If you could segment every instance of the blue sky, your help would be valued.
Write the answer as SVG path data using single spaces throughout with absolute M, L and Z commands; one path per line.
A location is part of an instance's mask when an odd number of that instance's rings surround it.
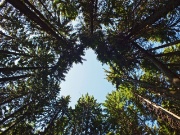
M 97 102 L 102 103 L 106 99 L 106 95 L 115 89 L 105 78 L 106 78 L 106 76 L 103 68 L 109 69 L 107 65 L 102 65 L 97 59 L 95 53 L 91 50 L 87 50 L 84 59 L 86 59 L 87 60 L 82 63 L 84 64 L 74 64 L 73 66 L 66 76 L 66 81 L 62 82 L 61 87 L 61 91 L 60 95 L 63 96 L 71 95 L 71 101 L 70 106 L 74 107 L 74 106 L 77 102 L 77 101 L 81 96 L 87 94 L 85 93 L 89 93 L 89 95 L 93 95 L 97 101 Z

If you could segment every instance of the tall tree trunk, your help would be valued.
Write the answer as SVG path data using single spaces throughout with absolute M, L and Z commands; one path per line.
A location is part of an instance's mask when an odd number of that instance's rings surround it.
M 8 68 L 0 68 L 0 72 L 5 72 L 10 71 L 8 72 L 12 71 L 25 70 L 30 70 L 43 69 L 48 69 L 53 67 L 14 67 L 10 68 L 6 67 Z
M 42 20 L 32 11 L 25 5 L 23 1 L 19 0 L 16 1 L 12 0 L 7 0 L 7 2 L 8 2 L 12 5 L 17 9 L 31 20 L 33 21 L 40 26 L 41 26 L 42 29 L 53 36 L 57 39 L 63 43 L 64 43 L 64 40 L 53 30 L 52 30 L 51 26 L 48 25 Z
M 14 37 L 7 35 L 1 31 L 0 30 L 0 35 L 2 35 L 8 38 L 9 39 L 14 39 Z
M 26 96 L 22 94 L 22 95 L 12 96 L 12 97 L 10 97 L 8 96 L 8 99 L 6 98 L 6 99 L 3 99 L 3 102 L 1 98 L 0 107 L 1 105 L 11 102 L 13 100 L 21 97 Z M 27 95 L 27 94 L 26 95 Z
M 2 132 L 2 135 L 7 135 L 8 132 L 18 124 L 27 116 L 22 116 L 21 118 L 11 125 L 5 130 Z
M 177 129 L 180 127 L 180 117 L 173 113 L 165 109 L 160 106 L 159 106 L 145 98 L 135 93 L 134 95 L 135 95 L 140 102 L 146 106 L 148 110 L 154 113 L 155 113 L 155 115 L 165 122 L 169 124 L 170 124 L 171 127 Z
M 34 7 L 35 6 L 31 4 L 28 0 L 24 0 L 24 1 L 28 6 L 34 10 L 35 14 L 39 16 L 41 20 L 43 20 L 49 27 L 53 29 L 53 31 L 58 32 L 56 33 L 60 34 L 56 28 L 51 24 L 50 23 L 41 13 L 41 12 Z
M 164 64 L 171 67 L 180 67 L 180 64 L 172 63 L 167 63 L 169 64 Z
M 11 118 L 16 117 L 16 114 L 20 113 L 32 103 L 35 101 L 32 101 L 24 105 L 13 113 L 7 116 L 3 119 L 0 121 L 0 125 L 4 123 L 6 121 Z
M 23 75 L 11 77 L 4 78 L 0 78 L 0 82 L 13 81 L 18 80 L 24 78 L 26 78 L 32 76 L 31 74 L 26 74 L 28 75 Z
M 146 27 L 150 26 L 151 25 L 161 18 L 162 17 L 166 16 L 168 13 L 176 8 L 180 5 L 180 0 L 169 0 L 165 3 L 167 4 L 163 7 L 160 7 L 159 9 L 155 11 L 155 13 L 150 16 L 140 23 L 135 25 L 130 31 L 129 33 L 131 33 L 126 37 L 129 38 L 134 35 L 135 35 L 140 32 L 140 31 Z
M 35 57 L 37 56 L 29 55 L 24 53 L 20 53 L 12 52 L 5 50 L 0 50 L 0 53 L 5 54 L 10 54 L 22 56 L 31 57 Z
M 155 92 L 157 94 L 163 94 L 160 96 L 164 95 L 165 97 L 169 97 L 174 98 L 178 100 L 180 99 L 180 95 L 177 91 L 175 94 L 171 94 L 169 90 L 169 89 L 164 88 L 160 87 L 156 87 L 156 85 L 151 84 L 148 82 L 143 81 L 134 79 L 130 77 L 125 78 L 127 82 L 128 81 L 129 81 L 135 84 L 139 84 L 140 85 L 144 88 L 146 88 L 153 92 Z
M 158 68 L 169 78 L 170 82 L 176 86 L 176 87 L 180 88 L 180 80 L 179 76 L 174 73 L 166 67 L 163 63 L 158 60 L 152 55 L 151 54 L 136 43 L 132 41 L 133 46 L 136 48 L 148 59 Z
M 180 40 L 176 40 L 176 41 L 169 43 L 156 47 L 150 49 L 147 51 L 152 51 L 163 48 L 175 45 L 180 43 Z
M 166 57 L 171 56 L 180 56 L 180 51 L 173 51 L 175 52 L 163 53 L 162 53 L 154 55 L 155 57 L 159 57 L 168 56 Z
M 54 115 L 49 124 L 41 135 L 45 135 L 49 130 L 50 129 L 51 129 L 53 125 L 55 120 L 58 116 L 59 112 L 60 114 L 61 109 L 60 109 L 56 111 Z M 62 115 L 63 117 L 63 114 Z

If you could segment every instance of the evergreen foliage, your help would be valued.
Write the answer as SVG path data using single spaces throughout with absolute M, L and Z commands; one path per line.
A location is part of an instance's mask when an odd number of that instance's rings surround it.
M 109 0 L 104 1 L 102 0 L 2 0 L 0 3 L 0 107 L 0 134 L 7 135 L 39 135 L 64 135 L 69 134 L 76 135 L 80 134 L 91 135 L 114 135 L 137 135 L 144 134 L 175 135 L 180 133 L 180 44 L 180 0 Z M 97 55 L 98 60 L 104 64 L 109 64 L 109 70 L 105 71 L 107 75 L 107 80 L 116 86 L 116 90 L 112 91 L 107 95 L 106 100 L 103 104 L 98 103 L 94 97 L 87 94 L 80 97 L 74 109 L 68 106 L 70 100 L 70 96 L 64 97 L 60 95 L 60 84 L 74 63 L 83 63 L 84 51 L 89 48 L 93 49 Z

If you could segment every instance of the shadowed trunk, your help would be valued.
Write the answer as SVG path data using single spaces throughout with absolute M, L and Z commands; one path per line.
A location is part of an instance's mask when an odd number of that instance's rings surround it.
M 31 74 L 26 74 L 28 75 L 23 75 L 11 77 L 4 78 L 0 78 L 0 82 L 13 81 L 18 80 L 24 78 L 26 78 L 32 76 Z
M 148 82 L 137 80 L 130 77 L 129 78 L 128 76 L 126 81 L 132 82 L 132 83 L 141 85 L 143 88 L 146 88 L 150 90 L 151 91 L 155 92 L 157 94 L 161 94 L 165 96 L 165 97 L 169 97 L 174 98 L 178 100 L 180 99 L 180 94 L 177 92 L 174 93 L 176 94 L 171 94 L 169 90 L 169 89 L 164 88 L 160 87 L 157 87 L 156 85 L 148 83 Z
M 14 67 L 10 68 L 6 67 L 8 68 L 0 68 L 0 72 L 7 72 L 8 70 L 8 72 L 12 71 L 25 70 L 30 70 L 43 69 L 48 69 L 53 67 Z
M 137 44 L 138 43 L 132 42 L 133 46 L 135 47 L 148 59 L 159 69 L 168 77 L 170 82 L 179 88 L 180 88 L 180 80 L 179 76 L 174 73 L 169 69 L 164 65 L 166 64 L 164 64 L 157 59 L 147 51 Z
M 7 2 L 8 2 L 22 13 L 30 19 L 40 26 L 41 26 L 42 29 L 53 36 L 57 39 L 61 41 L 62 42 L 63 42 L 62 38 L 53 30 L 52 30 L 51 26 L 47 25 L 46 22 L 45 22 L 42 20 L 32 11 L 25 5 L 23 1 L 19 0 L 16 1 L 12 0 L 7 0 Z
M 168 56 L 166 57 L 170 56 L 168 57 L 173 56 L 180 56 L 180 51 L 174 51 L 176 52 L 163 53 L 154 55 L 155 57 L 159 57 Z
M 22 56 L 31 57 L 37 57 L 35 56 L 34 56 L 22 53 L 11 52 L 6 50 L 0 50 L 0 53 L 5 54 L 10 54 Z
M 179 43 L 180 43 L 180 40 L 176 40 L 176 41 L 169 43 L 156 47 L 150 49 L 147 51 L 152 51 L 163 48 L 175 45 Z
M 137 24 L 130 30 L 130 34 L 127 37 L 128 39 L 132 36 L 137 34 L 138 33 L 143 29 L 146 27 L 150 26 L 151 25 L 157 21 L 162 17 L 166 16 L 168 13 L 176 8 L 180 5 L 180 0 L 169 0 L 167 1 L 165 6 L 159 8 L 155 13 L 148 17 L 143 21 L 141 23 Z

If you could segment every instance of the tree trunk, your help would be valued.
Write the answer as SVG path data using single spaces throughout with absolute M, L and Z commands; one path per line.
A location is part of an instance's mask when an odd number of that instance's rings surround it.
M 41 20 L 43 20 L 49 27 L 53 29 L 53 31 L 58 32 L 56 33 L 60 34 L 56 28 L 52 26 L 54 25 L 50 24 L 50 22 L 42 15 L 40 11 L 35 8 L 34 5 L 31 4 L 28 0 L 24 0 L 24 1 L 28 6 L 34 10 L 35 14 L 39 16 Z
M 165 122 L 169 124 L 170 124 L 171 127 L 177 129 L 180 127 L 180 117 L 173 113 L 165 109 L 160 106 L 159 106 L 145 98 L 144 98 L 141 96 L 135 93 L 134 95 L 135 95 L 140 102 L 146 106 L 148 110 L 154 113 L 156 113 L 154 114 L 158 116 L 157 117 L 161 119 Z
M 126 37 L 129 38 L 134 35 L 135 35 L 140 32 L 140 31 L 146 27 L 150 26 L 151 25 L 161 18 L 162 17 L 166 16 L 168 13 L 176 8 L 180 5 L 180 0 L 169 0 L 165 3 L 167 3 L 164 7 L 160 7 L 156 12 L 155 10 L 155 13 L 150 16 L 140 23 L 135 25 L 134 28 L 131 29 L 129 33 L 131 33 Z
M 12 52 L 5 50 L 0 50 L 0 53 L 5 54 L 10 54 L 23 56 L 30 57 L 37 57 L 35 56 L 34 56 L 26 54 L 20 53 Z
M 21 112 L 32 103 L 35 101 L 32 101 L 24 105 L 19 109 L 17 110 L 13 113 L 9 115 L 0 121 L 0 126 L 2 124 L 7 120 L 11 118 L 15 117 L 15 115 Z
M 162 45 L 154 48 L 149 49 L 148 51 L 152 51 L 163 48 L 175 45 L 180 43 L 180 40 L 176 40 L 176 41 Z
M 0 68 L 0 72 L 7 72 L 8 70 L 8 72 L 12 71 L 25 70 L 30 70 L 43 69 L 48 69 L 53 67 L 14 67 L 10 68 L 6 67 L 8 68 Z
M 132 41 L 133 46 L 135 47 L 148 59 L 158 68 L 169 78 L 170 82 L 179 88 L 180 88 L 180 80 L 179 76 L 174 73 L 166 67 L 163 63 L 158 60 L 152 55 L 149 53 L 144 49 L 136 43 Z
M 10 130 L 19 123 L 26 117 L 24 116 L 22 116 L 19 120 L 14 123 L 15 124 L 10 125 L 10 127 L 8 127 L 4 132 L 3 130 L 2 135 L 6 135 L 9 131 Z
M 130 77 L 129 78 L 128 76 L 126 81 L 129 81 L 135 84 L 139 84 L 144 88 L 150 89 L 150 91 L 152 91 L 156 93 L 157 94 L 161 94 L 165 96 L 165 97 L 169 97 L 174 98 L 178 100 L 180 100 L 180 95 L 177 91 L 175 94 L 171 94 L 169 90 L 169 89 L 158 87 L 156 87 L 156 85 L 151 84 L 147 82 L 134 79 Z
M 17 9 L 31 20 L 33 21 L 40 26 L 41 26 L 42 29 L 53 36 L 60 41 L 63 42 L 62 38 L 57 34 L 56 34 L 55 30 L 54 32 L 50 26 L 49 26 L 42 20 L 32 11 L 25 5 L 23 1 L 19 0 L 17 1 L 11 0 L 7 0 L 7 2 L 8 2 Z
M 61 110 L 60 108 L 59 110 L 55 112 L 54 116 L 51 120 L 49 124 L 42 134 L 40 135 L 45 135 L 49 130 L 50 129 L 51 129 L 54 123 L 54 122 Z M 63 117 L 63 114 L 62 115 Z
M 28 75 L 23 75 L 11 77 L 5 78 L 0 78 L 0 82 L 13 81 L 18 80 L 24 78 L 26 78 L 32 76 L 31 74 L 26 74 Z
M 14 37 L 12 37 L 3 33 L 4 32 L 0 31 L 0 35 L 2 35 L 10 39 L 14 39 Z
M 0 106 L 4 104 L 8 103 L 15 99 L 19 98 L 23 96 L 26 96 L 24 95 L 19 95 L 17 96 L 12 96 L 12 97 L 11 99 L 8 95 L 8 99 L 4 99 L 4 100 L 0 102 Z M 26 93 L 26 95 L 27 95 L 27 94 Z M 1 100 L 2 100 L 2 99 L 1 98 Z
M 168 56 L 166 57 L 171 56 L 180 56 L 180 51 L 174 51 L 176 52 L 163 53 L 154 55 L 155 57 L 159 57 Z

